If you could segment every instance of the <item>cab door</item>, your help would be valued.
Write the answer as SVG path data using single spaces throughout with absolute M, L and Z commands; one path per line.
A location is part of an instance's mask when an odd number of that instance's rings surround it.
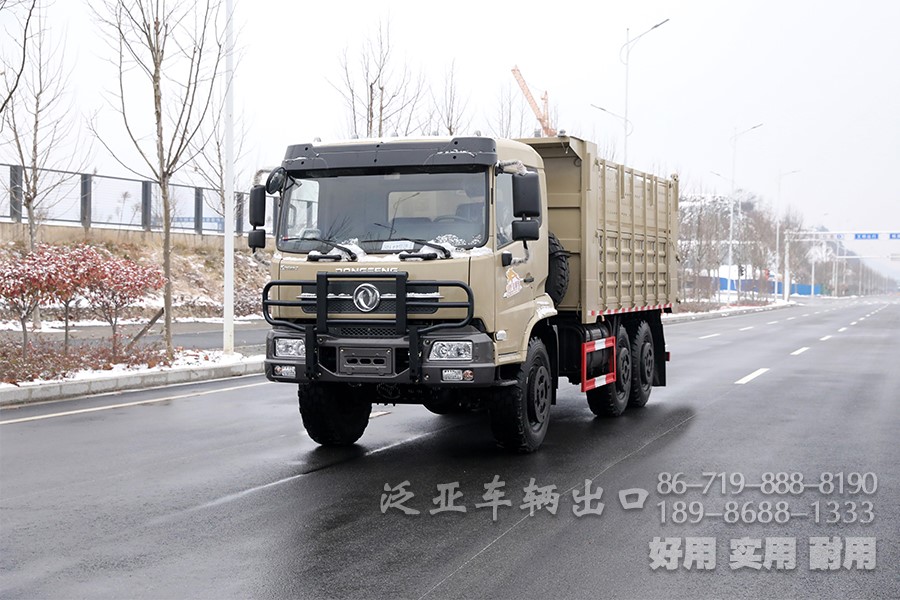
M 522 337 L 529 322 L 533 316 L 538 278 L 536 242 L 527 242 L 529 248 L 526 252 L 525 242 L 512 240 L 513 204 L 513 174 L 501 173 L 496 177 L 494 192 L 494 232 L 497 250 L 494 256 L 495 298 L 495 335 L 498 358 L 502 361 L 503 355 L 513 355 L 522 349 Z

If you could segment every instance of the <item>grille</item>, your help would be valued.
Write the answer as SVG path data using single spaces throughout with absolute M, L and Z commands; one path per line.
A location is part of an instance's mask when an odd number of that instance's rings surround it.
M 351 299 L 332 299 L 328 301 L 329 313 L 340 313 L 344 314 L 357 313 L 362 313 L 356 307 Z M 395 299 L 382 299 L 375 309 L 366 314 L 395 314 L 397 305 Z M 413 314 L 431 314 L 437 312 L 437 307 L 408 307 L 407 312 Z M 303 313 L 316 314 L 316 306 L 303 306 Z M 415 298 L 417 301 L 421 298 Z
M 341 327 L 335 327 L 331 328 L 331 333 L 338 336 L 351 337 L 392 337 L 396 336 L 396 328 L 392 327 L 367 327 L 343 326 Z

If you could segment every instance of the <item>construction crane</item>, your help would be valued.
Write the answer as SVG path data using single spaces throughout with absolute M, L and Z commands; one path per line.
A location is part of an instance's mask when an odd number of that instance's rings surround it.
M 540 124 L 542 129 L 543 135 L 547 137 L 557 136 L 557 132 L 550 124 L 548 104 L 548 93 L 545 91 L 542 97 L 543 107 L 543 112 L 540 108 L 531 93 L 522 75 L 517 66 L 513 66 L 512 72 L 521 89 Z

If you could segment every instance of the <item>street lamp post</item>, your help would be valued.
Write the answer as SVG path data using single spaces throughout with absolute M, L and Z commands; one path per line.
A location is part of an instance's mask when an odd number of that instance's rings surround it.
M 786 172 L 779 172 L 777 179 L 777 191 L 775 212 L 776 228 L 775 253 L 775 277 L 773 277 L 773 298 L 777 298 L 777 274 L 779 273 L 780 237 L 780 217 L 779 213 L 781 204 L 781 182 L 784 177 L 794 174 L 799 173 L 799 169 Z
M 732 198 L 730 216 L 729 235 L 729 250 L 728 254 L 729 260 L 729 292 L 730 290 L 730 284 L 731 272 L 733 268 L 733 244 L 734 222 L 734 204 L 736 200 L 735 193 L 735 179 L 736 167 L 737 145 L 738 138 L 743 135 L 762 126 L 762 122 L 738 133 L 735 127 L 735 134 L 731 137 L 733 147 L 731 181 L 731 196 Z M 741 283 L 740 275 L 738 276 L 736 288 L 738 299 L 740 299 Z
M 625 98 L 624 123 L 624 149 L 623 164 L 627 165 L 628 137 L 630 134 L 628 122 L 629 72 L 629 56 L 632 48 L 638 40 L 652 31 L 669 21 L 671 19 L 668 18 L 656 24 L 646 31 L 634 38 L 630 38 L 630 29 L 626 28 L 626 42 L 620 49 L 619 57 L 621 62 L 625 65 Z M 624 60 L 622 57 L 624 50 Z

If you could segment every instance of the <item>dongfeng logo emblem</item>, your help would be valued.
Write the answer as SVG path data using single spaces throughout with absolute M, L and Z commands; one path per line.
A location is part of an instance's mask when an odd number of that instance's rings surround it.
M 370 312 L 377 307 L 381 299 L 381 295 L 378 289 L 372 284 L 365 283 L 358 286 L 353 293 L 353 301 L 355 306 L 362 312 Z

